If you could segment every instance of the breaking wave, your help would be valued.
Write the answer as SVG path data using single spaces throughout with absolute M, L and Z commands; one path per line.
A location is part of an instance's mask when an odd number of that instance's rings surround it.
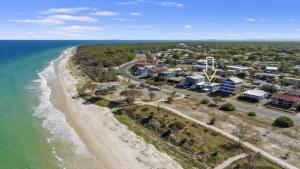
M 42 71 L 38 73 L 39 79 L 35 80 L 38 85 L 40 95 L 39 96 L 39 105 L 35 109 L 34 115 L 41 119 L 43 128 L 47 129 L 51 133 L 49 138 L 47 140 L 49 144 L 50 144 L 52 148 L 52 152 L 58 162 L 64 166 L 65 161 L 64 157 L 57 155 L 59 154 L 56 149 L 52 144 L 54 142 L 60 141 L 65 143 L 71 145 L 72 151 L 74 151 L 75 155 L 88 155 L 89 153 L 85 145 L 75 131 L 69 124 L 66 119 L 65 114 L 54 107 L 50 100 L 51 93 L 51 89 L 48 82 L 57 80 L 59 78 L 55 72 L 54 65 L 59 59 L 69 52 L 66 50 L 59 58 L 49 63 L 49 66 Z M 69 161 L 70 159 L 65 160 Z

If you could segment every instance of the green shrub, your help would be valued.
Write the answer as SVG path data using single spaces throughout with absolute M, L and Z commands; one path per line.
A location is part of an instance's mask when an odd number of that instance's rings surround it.
M 132 84 L 128 85 L 128 88 L 131 89 L 135 89 L 136 87 L 136 85 L 135 84 Z
M 273 123 L 273 126 L 285 128 L 292 127 L 294 126 L 294 123 L 292 119 L 286 116 L 280 116 L 282 117 L 278 117 Z
M 169 126 L 170 129 L 174 131 L 181 130 L 184 128 L 184 124 L 181 122 L 177 121 L 173 123 Z
M 256 113 L 254 112 L 250 112 L 246 115 L 251 116 L 256 116 Z
M 217 102 L 223 102 L 224 101 L 220 96 L 216 96 L 218 97 L 214 98 L 214 101 Z
M 144 107 L 141 109 L 143 112 L 147 112 L 149 109 L 149 107 Z
M 262 88 L 262 90 L 266 91 L 264 92 L 274 93 L 278 92 L 278 90 L 275 86 L 269 85 L 264 85 Z
M 216 151 L 212 153 L 212 156 L 216 157 L 217 155 L 218 157 L 218 152 Z
M 214 117 L 206 124 L 210 125 L 214 125 L 215 124 L 215 120 L 216 120 Z
M 203 104 L 208 104 L 210 101 L 207 99 L 202 99 L 200 103 Z
M 100 96 L 98 95 L 104 96 L 108 94 L 108 90 L 106 89 L 102 89 L 94 91 L 94 94 Z
M 221 106 L 221 110 L 226 111 L 234 111 L 235 109 L 235 107 L 230 103 L 226 103 Z
M 218 105 L 214 103 L 210 103 L 209 102 L 208 107 L 218 107 Z
M 149 94 L 150 100 L 152 100 L 156 97 L 155 93 L 151 92 Z
M 289 86 L 293 84 L 291 80 L 285 79 L 281 79 L 280 82 L 283 86 Z
M 172 103 L 174 101 L 173 97 L 168 97 L 167 100 L 168 103 Z
M 253 99 L 240 96 L 240 97 L 237 98 L 237 100 L 250 103 L 258 103 L 261 101 L 257 99 Z
M 299 110 L 300 112 L 300 103 L 299 103 L 296 108 L 298 112 Z

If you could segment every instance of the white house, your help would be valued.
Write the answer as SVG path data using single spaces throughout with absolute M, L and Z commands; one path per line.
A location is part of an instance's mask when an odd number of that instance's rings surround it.
M 277 73 L 278 71 L 278 67 L 266 67 L 265 72 L 268 73 Z
M 241 97 L 248 98 L 254 100 L 261 100 L 267 98 L 269 94 L 266 92 L 262 90 L 259 90 L 255 89 L 253 90 L 248 90 L 242 93 L 241 96 Z
M 183 70 L 183 69 L 179 67 L 174 67 L 176 68 L 168 68 L 167 71 L 170 71 L 178 73 L 178 72 L 182 72 Z
M 226 66 L 228 69 L 233 70 L 236 72 L 243 72 L 248 71 L 252 69 L 251 67 L 237 66 Z
M 195 88 L 198 89 L 199 89 L 206 92 L 215 92 L 219 90 L 220 86 L 220 84 L 218 83 L 202 82 L 198 83 L 197 83 Z
M 206 65 L 206 59 L 199 59 L 201 60 L 197 60 L 197 65 Z

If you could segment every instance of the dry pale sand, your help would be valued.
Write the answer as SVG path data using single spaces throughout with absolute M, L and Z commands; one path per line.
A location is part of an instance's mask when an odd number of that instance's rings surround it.
M 116 121 L 109 109 L 100 107 L 90 104 L 85 104 L 82 99 L 77 97 L 76 85 L 78 81 L 77 77 L 72 76 L 67 66 L 69 59 L 76 50 L 75 48 L 72 48 L 60 59 L 57 65 L 59 78 L 60 93 L 55 96 L 59 100 L 63 101 L 64 105 L 59 108 L 65 113 L 67 120 L 77 133 L 88 148 L 91 154 L 95 156 L 99 164 L 99 169 L 149 169 L 176 169 L 181 167 L 178 163 L 164 153 L 158 151 L 154 146 L 147 144 L 140 138 L 130 131 L 123 125 Z

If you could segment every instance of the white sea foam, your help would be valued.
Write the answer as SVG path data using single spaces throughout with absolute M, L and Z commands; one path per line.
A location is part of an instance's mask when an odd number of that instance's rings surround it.
M 40 101 L 39 105 L 36 107 L 34 115 L 42 119 L 42 126 L 48 130 L 51 134 L 51 139 L 48 138 L 47 140 L 51 145 L 51 140 L 55 139 L 61 141 L 71 144 L 74 149 L 74 152 L 78 155 L 89 155 L 88 150 L 75 131 L 69 124 L 66 120 L 65 115 L 60 111 L 54 107 L 50 101 L 51 90 L 49 86 L 48 87 L 48 82 L 52 80 L 52 81 L 58 78 L 55 72 L 54 68 L 54 64 L 57 60 L 69 51 L 65 51 L 59 58 L 49 63 L 49 66 L 42 71 L 38 73 L 39 79 L 35 80 L 39 85 L 39 89 L 41 93 L 39 97 Z M 53 146 L 54 155 L 59 161 L 63 163 L 63 159 L 57 155 L 54 147 Z

